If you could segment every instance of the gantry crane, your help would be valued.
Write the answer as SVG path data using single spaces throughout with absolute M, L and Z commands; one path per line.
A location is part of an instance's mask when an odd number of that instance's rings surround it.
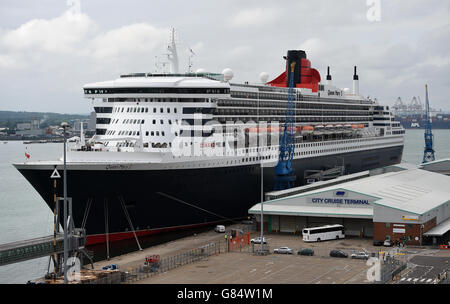
M 296 62 L 292 62 L 290 66 L 290 77 L 288 95 L 288 99 L 286 111 L 286 117 L 284 125 L 284 129 L 280 140 L 279 151 L 279 157 L 278 162 L 275 168 L 276 177 L 275 178 L 275 190 L 282 190 L 292 188 L 295 184 L 296 178 L 295 171 L 292 166 L 292 163 L 295 149 L 294 136 L 294 102 L 295 98 L 294 89 L 294 70 Z
M 428 89 L 427 85 L 425 85 L 426 91 L 426 115 L 425 120 L 426 118 L 425 131 L 424 135 L 425 143 L 424 154 L 422 163 L 426 163 L 435 160 L 435 158 L 433 146 L 433 140 L 432 127 L 429 108 Z

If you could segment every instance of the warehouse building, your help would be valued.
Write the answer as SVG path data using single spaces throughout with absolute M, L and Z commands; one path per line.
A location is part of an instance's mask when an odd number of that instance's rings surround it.
M 448 242 L 450 226 L 450 176 L 432 172 L 407 164 L 402 164 L 341 177 L 336 179 L 287 190 L 267 193 L 263 208 L 264 229 L 269 232 L 283 232 L 301 234 L 301 229 L 329 224 L 340 224 L 344 225 L 346 236 L 367 237 L 382 241 L 386 239 L 403 241 L 410 245 L 440 244 Z M 256 204 L 249 211 L 260 223 L 261 204 Z
M 441 159 L 431 162 L 425 163 L 420 165 L 420 169 L 421 168 L 425 170 L 446 175 L 450 175 L 450 158 L 445 158 L 447 159 Z

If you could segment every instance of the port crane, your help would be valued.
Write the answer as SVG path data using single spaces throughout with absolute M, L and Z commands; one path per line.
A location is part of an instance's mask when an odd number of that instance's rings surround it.
M 424 154 L 422 163 L 426 163 L 435 160 L 435 158 L 433 146 L 433 141 L 432 126 L 430 116 L 430 111 L 428 93 L 428 89 L 427 85 L 425 85 L 426 93 L 426 105 L 425 103 L 426 110 L 426 114 L 425 112 L 426 118 L 425 131 L 424 135 L 425 143 Z
M 275 168 L 275 173 L 276 173 L 274 190 L 282 190 L 291 188 L 295 185 L 296 177 L 295 171 L 292 166 L 295 147 L 294 138 L 294 101 L 295 97 L 294 90 L 294 70 L 296 62 L 292 62 L 290 66 L 290 77 L 288 93 L 288 99 L 286 111 L 286 117 L 283 132 L 280 141 L 278 162 Z

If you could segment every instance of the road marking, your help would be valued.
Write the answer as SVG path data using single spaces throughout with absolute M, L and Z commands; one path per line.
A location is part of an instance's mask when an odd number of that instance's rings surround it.
M 412 280 L 412 278 L 408 278 L 407 280 L 408 282 Z
M 403 281 L 407 279 L 405 278 L 401 278 L 400 282 L 401 281 Z
M 422 282 L 426 280 L 425 278 L 424 278 L 419 281 Z
M 432 279 L 429 279 L 425 282 L 428 283 L 432 281 Z
M 412 281 L 415 282 L 416 282 L 420 279 L 416 278 Z

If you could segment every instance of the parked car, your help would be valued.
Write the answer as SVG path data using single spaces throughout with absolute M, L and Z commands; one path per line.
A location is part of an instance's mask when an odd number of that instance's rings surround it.
M 287 247 L 282 247 L 274 249 L 274 253 L 283 254 L 293 254 L 293 250 L 291 248 Z
M 314 250 L 309 248 L 305 248 L 303 249 L 302 249 L 298 251 L 298 255 L 300 255 L 313 256 L 314 254 Z
M 254 244 L 261 244 L 261 237 L 256 237 L 258 238 L 251 239 L 251 243 Z M 263 243 L 266 244 L 267 242 L 265 237 L 263 237 Z
M 380 240 L 374 240 L 373 242 L 373 246 L 383 246 L 383 244 L 384 242 Z
M 105 266 L 101 269 L 104 270 L 114 270 L 118 269 L 118 266 L 116 264 L 113 264 Z
M 346 258 L 348 257 L 348 254 L 345 252 L 341 250 L 332 250 L 331 249 L 330 254 L 331 257 Z
M 359 251 L 361 252 L 354 252 L 351 254 L 351 258 L 356 259 L 362 259 L 366 260 L 369 259 L 370 255 L 370 254 L 364 251 Z
M 219 233 L 224 233 L 225 231 L 225 226 L 221 225 L 217 225 L 215 228 L 215 231 Z
M 383 244 L 383 246 L 388 247 L 392 247 L 393 245 L 391 241 L 389 240 L 385 240 Z

